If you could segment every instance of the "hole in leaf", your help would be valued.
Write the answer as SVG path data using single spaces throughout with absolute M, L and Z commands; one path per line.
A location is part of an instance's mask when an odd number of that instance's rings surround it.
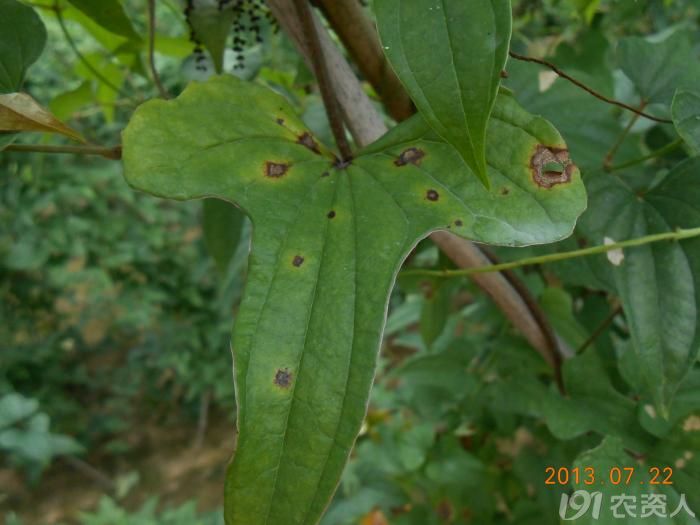
M 536 148 L 531 158 L 530 165 L 535 184 L 546 189 L 549 189 L 556 185 L 570 183 L 573 172 L 576 168 L 575 164 L 569 159 L 569 154 L 568 150 L 560 148 L 552 148 L 539 144 Z

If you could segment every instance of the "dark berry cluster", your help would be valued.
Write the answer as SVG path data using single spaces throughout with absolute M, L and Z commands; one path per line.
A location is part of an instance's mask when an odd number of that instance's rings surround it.
M 277 23 L 263 0 L 217 0 L 219 11 L 231 9 L 234 13 L 233 28 L 233 50 L 236 54 L 236 62 L 234 69 L 243 69 L 245 58 L 244 51 L 250 46 L 263 42 L 263 33 L 262 29 L 264 25 L 269 25 L 275 33 L 279 30 Z M 206 60 L 201 43 L 194 30 L 190 21 L 190 15 L 196 8 L 194 0 L 186 0 L 184 14 L 190 26 L 190 38 L 195 44 L 195 52 L 196 69 L 200 71 L 207 71 Z

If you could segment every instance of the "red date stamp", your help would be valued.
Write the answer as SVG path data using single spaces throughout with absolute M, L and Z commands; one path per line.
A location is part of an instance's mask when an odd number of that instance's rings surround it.
M 559 467 L 547 466 L 545 470 L 545 485 L 557 485 L 561 486 L 570 484 L 579 485 L 602 485 L 606 484 L 627 486 L 635 484 L 660 485 L 672 485 L 673 467 L 650 467 L 646 468 L 628 467 L 612 467 L 608 469 L 601 470 L 590 466 L 586 467 Z

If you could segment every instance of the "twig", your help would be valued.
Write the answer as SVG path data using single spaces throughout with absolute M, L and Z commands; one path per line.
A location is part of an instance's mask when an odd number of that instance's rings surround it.
M 332 131 L 341 155 L 341 161 L 346 162 L 352 158 L 352 152 L 346 136 L 341 109 L 337 99 L 334 93 L 328 70 L 312 13 L 308 0 L 294 0 L 296 11 L 304 31 L 315 75 L 317 79 Z
M 456 270 L 424 270 L 420 269 L 403 271 L 403 275 L 439 277 L 456 277 L 507 270 L 538 264 L 550 263 L 580 257 L 606 253 L 613 250 L 634 247 L 664 241 L 677 241 L 689 238 L 700 236 L 700 227 L 689 229 L 679 229 L 675 231 L 649 235 L 624 241 L 564 252 L 526 258 L 510 262 Z
M 376 28 L 373 22 L 366 14 L 365 9 L 359 0 L 314 0 L 340 39 L 364 78 L 374 87 L 388 113 L 397 121 L 402 121 L 410 117 L 415 111 L 413 104 L 393 69 L 389 64 L 385 54 L 381 52 L 381 45 Z
M 607 171 L 612 172 L 622 170 L 635 165 L 640 164 L 648 160 L 660 157 L 676 149 L 684 143 L 683 139 L 679 138 L 672 142 L 642 157 L 625 162 L 618 165 L 609 166 Z
M 519 294 L 527 306 L 535 321 L 539 326 L 545 339 L 547 345 L 550 351 L 549 354 L 556 384 L 561 394 L 566 396 L 566 392 L 562 372 L 563 352 L 560 346 L 553 328 L 539 304 L 522 281 L 516 275 L 512 270 L 502 270 L 501 273 Z M 499 264 L 498 258 L 486 247 L 482 246 L 481 248 L 492 264 Z
M 613 145 L 604 157 L 603 164 L 603 168 L 605 171 L 609 171 L 615 155 L 629 133 L 631 129 L 637 121 L 640 115 L 636 112 L 630 119 L 628 123 L 622 131 Z M 639 107 L 638 111 L 641 111 L 646 106 L 646 102 L 643 100 Z
M 545 66 L 552 70 L 559 76 L 565 79 L 584 90 L 595 97 L 605 102 L 625 109 L 651 120 L 662 123 L 672 123 L 672 120 L 653 116 L 637 109 L 632 106 L 608 97 L 597 92 L 564 72 L 551 62 L 545 60 L 518 54 L 509 50 L 509 55 L 513 58 L 518 60 L 535 63 Z
M 196 434 L 193 443 L 193 449 L 199 449 L 202 447 L 208 425 L 208 420 L 210 405 L 212 394 L 211 389 L 206 390 L 200 397 L 199 416 Z
M 159 74 L 155 65 L 155 58 L 154 60 L 155 48 L 156 18 L 155 11 L 155 0 L 148 0 L 148 16 L 149 38 L 149 46 L 148 50 L 149 62 L 153 80 L 162 98 L 166 99 L 170 98 L 168 93 L 162 83 Z
M 25 153 L 39 153 L 62 154 L 94 155 L 101 156 L 107 159 L 114 160 L 121 160 L 121 146 L 110 147 L 96 146 L 51 145 L 29 144 L 11 144 L 2 151 L 11 151 Z
M 125 98 L 129 98 L 125 92 L 111 82 L 103 75 L 95 69 L 79 50 L 68 30 L 65 24 L 58 1 L 56 0 L 53 7 L 55 13 L 60 27 L 69 45 L 78 58 L 93 75 L 98 78 L 101 82 L 114 91 Z
M 60 458 L 71 467 L 84 475 L 101 486 L 105 492 L 112 493 L 116 490 L 116 484 L 106 475 L 82 459 L 72 456 L 67 455 Z
M 616 316 L 622 312 L 622 305 L 617 305 L 610 313 L 600 324 L 582 345 L 576 350 L 576 354 L 579 354 L 586 350 L 609 326 L 614 320 Z

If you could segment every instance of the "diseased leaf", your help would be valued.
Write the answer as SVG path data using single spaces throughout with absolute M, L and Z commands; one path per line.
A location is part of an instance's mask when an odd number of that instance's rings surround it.
M 68 0 L 72 5 L 102 27 L 115 34 L 123 36 L 137 41 L 139 37 L 135 31 L 119 0 Z
M 64 124 L 30 96 L 24 93 L 12 93 L 10 94 L 0 94 L 0 132 L 41 132 L 61 134 L 80 142 L 85 142 L 81 134 Z
M 205 199 L 202 203 L 202 224 L 205 243 L 210 254 L 214 260 L 220 273 L 225 273 L 239 243 L 245 216 L 243 212 L 229 202 L 218 199 Z
M 247 286 L 234 329 L 233 348 L 239 433 L 236 454 L 227 474 L 225 511 L 227 524 L 316 524 L 331 497 L 363 420 L 385 319 L 388 297 L 400 264 L 418 240 L 437 229 L 447 229 L 468 239 L 514 246 L 555 241 L 569 234 L 586 201 L 578 170 L 568 159 L 565 143 L 550 124 L 523 111 L 511 97 L 501 96 L 489 124 L 488 159 L 494 191 L 486 191 L 452 147 L 436 137 L 420 117 L 412 118 L 357 155 L 351 164 L 342 167 L 303 125 L 285 99 L 267 89 L 226 76 L 191 85 L 175 101 L 151 101 L 138 108 L 123 135 L 125 175 L 130 185 L 154 195 L 176 199 L 215 197 L 237 203 L 251 218 L 254 231 Z M 553 158 L 567 165 L 562 175 L 544 172 L 541 167 Z
M 700 93 L 683 90 L 678 90 L 674 97 L 672 105 L 672 118 L 677 131 L 686 143 L 696 154 L 700 154 Z
M 15 0 L 0 0 L 0 53 L 0 93 L 8 93 L 18 91 L 22 84 L 26 71 L 39 57 L 46 43 L 46 30 L 41 20 L 33 9 Z
M 700 340 L 697 319 L 700 308 L 700 240 L 690 239 L 679 242 L 658 243 L 625 250 L 623 262 L 616 266 L 608 263 L 628 321 L 639 368 L 639 381 L 645 394 L 655 405 L 660 414 L 664 414 L 676 390 L 696 359 Z M 588 186 L 593 213 L 587 213 L 581 218 L 580 229 L 593 243 L 602 243 L 605 237 L 618 241 L 679 228 L 696 227 L 700 222 L 700 180 L 697 176 L 700 166 L 700 159 L 694 158 L 686 161 L 674 168 L 660 185 L 644 194 L 635 191 L 618 178 L 607 174 L 590 177 Z
M 510 0 L 479 0 L 471 2 L 460 0 L 376 0 L 375 7 L 379 31 L 387 57 L 421 113 L 432 128 L 444 139 L 455 147 L 475 174 L 488 186 L 486 143 L 487 123 L 496 99 L 502 71 L 507 59 L 511 33 L 512 18 Z

